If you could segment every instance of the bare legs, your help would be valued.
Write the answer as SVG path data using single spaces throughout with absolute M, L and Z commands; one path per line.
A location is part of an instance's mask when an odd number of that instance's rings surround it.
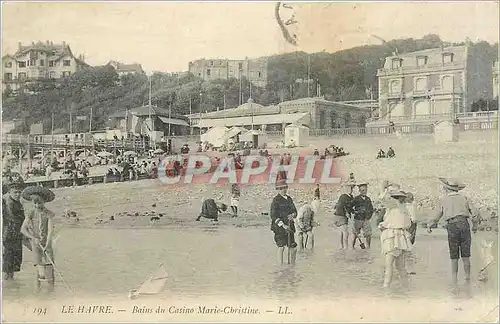
M 300 248 L 301 250 L 306 249 L 309 242 L 312 250 L 314 247 L 314 235 L 312 231 L 308 231 L 310 232 L 303 232 L 299 233 L 299 242 Z
M 405 257 L 404 253 L 395 258 L 392 254 L 385 254 L 385 271 L 384 282 L 383 287 L 388 289 L 392 281 L 393 271 L 393 265 L 395 264 L 396 269 L 397 269 L 402 281 L 403 286 L 408 289 L 409 283 L 408 274 L 405 267 Z
M 458 286 L 458 267 L 459 269 L 458 263 L 459 259 L 451 259 L 452 275 L 452 285 L 453 293 L 457 295 L 459 291 Z M 463 262 L 464 270 L 466 285 L 465 289 L 467 294 L 470 295 L 470 287 L 471 267 L 470 258 L 466 257 L 463 257 L 462 260 Z
M 343 225 L 342 225 L 338 228 L 340 228 L 340 235 L 341 249 L 345 249 L 346 250 L 348 249 L 349 235 L 348 228 L 347 224 Z
M 296 258 L 297 249 L 295 248 L 287 248 L 290 250 L 286 252 L 289 252 L 290 254 L 290 262 L 291 264 L 295 264 Z M 284 262 L 284 255 L 285 247 L 278 247 L 278 260 L 282 265 Z

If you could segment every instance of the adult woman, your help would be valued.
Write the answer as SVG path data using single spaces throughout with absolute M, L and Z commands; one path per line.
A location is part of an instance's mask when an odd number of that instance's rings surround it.
M 13 178 L 9 176 L 3 180 L 2 193 L 8 192 L 2 199 L 3 239 L 2 267 L 5 281 L 6 280 L 14 279 L 14 273 L 20 271 L 23 258 L 23 241 L 24 237 L 21 233 L 21 227 L 25 218 L 23 206 L 20 201 L 21 193 L 24 183 L 20 177 Z

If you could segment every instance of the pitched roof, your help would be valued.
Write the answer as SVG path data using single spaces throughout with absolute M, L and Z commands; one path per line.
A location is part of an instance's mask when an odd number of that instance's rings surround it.
M 115 68 L 117 72 L 133 72 L 142 73 L 144 72 L 141 64 L 135 63 L 129 64 L 125 64 L 121 62 L 114 61 L 110 61 L 107 65 L 111 65 Z
M 145 117 L 149 116 L 149 104 L 144 106 L 135 108 L 128 110 L 128 114 L 140 117 Z M 160 117 L 169 117 L 169 111 L 166 109 L 160 108 L 156 106 L 152 105 L 151 108 L 151 115 Z M 114 113 L 109 118 L 123 118 L 127 115 L 127 111 L 122 111 Z M 170 117 L 173 118 L 185 120 L 187 118 L 172 112 Z

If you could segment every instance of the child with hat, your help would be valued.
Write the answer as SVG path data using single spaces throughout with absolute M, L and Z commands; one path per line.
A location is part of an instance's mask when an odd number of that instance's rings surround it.
M 452 268 L 452 285 L 454 295 L 459 293 L 458 284 L 458 260 L 461 256 L 463 262 L 466 282 L 466 293 L 470 295 L 470 279 L 471 265 L 470 261 L 471 251 L 471 231 L 468 219 L 472 218 L 473 231 L 475 232 L 478 221 L 480 218 L 478 211 L 465 196 L 458 192 L 466 187 L 465 185 L 454 179 L 439 178 L 440 181 L 446 194 L 441 197 L 436 216 L 427 224 L 429 233 L 432 233 L 432 227 L 436 225 L 442 217 L 445 219 L 448 236 L 448 240 L 449 250 Z
M 371 237 L 372 231 L 370 221 L 374 212 L 374 208 L 371 199 L 367 195 L 368 182 L 363 182 L 358 184 L 359 195 L 353 198 L 352 204 L 354 213 L 353 216 L 353 236 L 352 248 L 354 249 L 357 240 L 362 230 L 366 243 L 366 247 L 370 249 L 371 243 Z M 365 247 L 362 241 L 361 243 L 361 248 Z
M 382 251 L 385 256 L 385 273 L 383 287 L 388 290 L 392 280 L 393 270 L 393 265 L 395 265 L 401 277 L 404 286 L 408 287 L 409 282 L 408 278 L 408 274 L 405 267 L 405 256 L 411 249 L 412 245 L 410 239 L 410 235 L 408 231 L 411 225 L 411 221 L 410 216 L 405 206 L 406 193 L 398 189 L 393 189 L 387 192 L 388 199 L 385 204 L 386 211 L 381 222 L 377 226 L 382 232 L 380 237 L 381 241 Z
M 36 265 L 44 265 L 48 263 L 53 263 L 54 257 L 52 243 L 52 239 L 54 227 L 53 222 L 54 213 L 45 207 L 45 203 L 53 201 L 55 197 L 54 193 L 49 189 L 37 186 L 32 186 L 23 190 L 22 195 L 23 199 L 33 202 L 34 207 L 32 211 L 28 214 L 23 223 L 21 229 L 21 233 L 31 239 L 32 249 L 35 255 L 35 259 Z M 43 277 L 46 273 L 40 273 L 39 276 Z M 49 258 L 49 260 L 43 260 Z
M 341 249 L 344 250 L 348 249 L 349 236 L 348 227 L 348 219 L 353 213 L 352 205 L 353 197 L 352 193 L 354 188 L 357 185 L 353 182 L 349 181 L 341 185 L 343 191 L 338 200 L 335 206 L 334 211 L 334 224 L 340 229 L 340 233 Z

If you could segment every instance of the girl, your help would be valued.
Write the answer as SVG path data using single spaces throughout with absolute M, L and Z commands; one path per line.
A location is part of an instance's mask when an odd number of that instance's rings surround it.
M 21 229 L 21 233 L 31 239 L 32 249 L 35 255 L 35 261 L 36 265 L 44 266 L 47 264 L 52 264 L 54 261 L 54 256 L 52 242 L 54 225 L 53 222 L 54 213 L 45 207 L 45 203 L 52 201 L 55 197 L 53 192 L 45 188 L 36 186 L 38 187 L 29 187 L 24 190 L 22 194 L 23 199 L 33 202 L 34 207 L 32 211 L 28 214 L 23 223 Z M 39 278 L 44 278 L 45 274 L 43 267 L 36 267 L 40 270 L 39 274 Z
M 231 194 L 231 198 L 230 205 L 233 212 L 233 216 L 231 217 L 237 217 L 239 203 L 240 195 L 240 189 L 238 185 L 239 184 L 234 183 L 233 185 L 232 183 Z
M 385 256 L 385 274 L 383 288 L 388 289 L 391 283 L 393 272 L 393 265 L 395 265 L 402 279 L 403 286 L 408 287 L 408 274 L 405 267 L 405 256 L 410 251 L 412 246 L 410 238 L 410 234 L 408 231 L 411 226 L 411 221 L 410 216 L 405 206 L 406 194 L 400 190 L 391 190 L 387 192 L 389 197 L 384 199 L 384 204 L 386 211 L 382 221 L 378 226 L 381 231 L 381 241 L 382 251 Z

